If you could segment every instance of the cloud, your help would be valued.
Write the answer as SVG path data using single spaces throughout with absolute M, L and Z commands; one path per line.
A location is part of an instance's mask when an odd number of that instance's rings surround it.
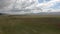
M 38 4 L 37 6 L 40 7 L 44 8 L 48 8 L 55 5 L 57 2 L 60 2 L 60 0 L 51 0 L 51 1 L 43 3 Z
M 28 5 L 21 5 L 26 7 L 25 8 L 29 9 L 30 7 L 30 9 L 38 7 L 39 9 L 39 7 L 42 8 L 49 8 L 55 5 L 56 5 L 57 2 L 60 2 L 60 0 L 51 0 L 48 2 L 43 3 L 45 2 L 41 3 L 39 3 L 39 2 L 35 0 L 34 2 L 31 0 L 28 2 L 27 0 L 27 4 L 25 1 L 23 4 L 25 3 L 26 4 Z M 32 1 L 33 4 L 31 4 Z M 30 3 L 30 1 L 31 1 L 31 2 Z
M 13 0 L 0 0 L 0 10 L 10 10 L 8 9 L 12 6 L 11 5 L 13 2 Z M 10 7 L 9 7 L 9 6 L 10 6 Z
M 0 8 L 2 10 L 4 9 L 4 10 L 12 10 L 13 9 L 13 4 L 15 6 L 15 8 L 17 8 L 18 10 L 22 10 L 22 11 L 19 12 L 18 11 L 13 12 L 11 11 L 11 12 L 6 12 L 6 13 L 11 13 L 12 14 L 12 13 L 18 14 L 18 13 L 22 13 L 23 14 L 25 12 L 26 13 L 26 12 L 33 12 L 33 13 L 38 13 L 39 11 L 37 9 L 45 10 L 46 8 L 49 8 L 53 6 L 56 5 L 57 2 L 60 2 L 60 0 L 51 0 L 49 2 L 41 3 L 38 2 L 38 0 L 18 0 L 18 1 L 16 1 L 16 3 L 14 3 L 15 2 L 15 0 L 0 0 Z M 28 9 L 31 9 L 31 10 L 35 9 L 34 11 L 31 11 L 30 10 L 28 11 Z M 41 9 L 41 8 L 44 8 L 44 9 Z M 25 9 L 27 9 L 27 11 Z M 22 9 L 23 9 L 23 10 Z M 26 12 L 25 11 L 26 11 Z M 38 12 L 37 11 L 38 11 Z
M 58 2 L 53 6 L 50 8 L 56 9 L 60 9 L 60 2 Z
M 20 0 L 16 2 L 19 4 L 16 4 L 16 7 L 20 7 L 21 9 L 25 8 L 23 9 L 30 7 L 34 5 L 36 5 L 36 3 L 39 3 L 35 0 Z

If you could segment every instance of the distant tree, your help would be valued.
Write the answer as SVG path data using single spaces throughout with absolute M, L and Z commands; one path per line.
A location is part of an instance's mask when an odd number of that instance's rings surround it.
M 0 15 L 3 15 L 1 12 Z

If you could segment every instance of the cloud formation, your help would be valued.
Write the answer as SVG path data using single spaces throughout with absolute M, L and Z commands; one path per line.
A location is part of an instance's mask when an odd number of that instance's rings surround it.
M 48 8 L 52 6 L 56 5 L 57 2 L 60 2 L 60 0 L 52 0 L 48 2 L 44 2 L 37 5 L 39 7 Z
M 6 11 L 4 10 L 9 10 L 10 9 L 12 4 L 14 1 L 15 0 L 0 0 L 0 12 L 2 10 Z
M 22 10 L 22 13 L 24 13 L 24 11 L 26 11 L 25 9 L 27 9 L 27 12 L 33 12 L 33 13 L 37 13 L 48 8 L 49 9 L 57 4 L 56 3 L 60 2 L 60 0 L 51 0 L 47 2 L 42 2 L 42 3 L 39 3 L 38 0 L 0 0 L 0 10 L 12 10 L 14 6 L 16 9 Z M 14 12 L 14 13 L 21 13 L 21 11 L 20 12 L 17 12 L 18 11 Z M 30 11 L 30 10 L 36 9 L 34 11 Z M 11 12 L 7 12 L 7 13 L 13 13 L 12 11 Z M 40 11 L 38 10 L 37 9 L 40 9 Z M 16 4 L 15 1 L 16 1 Z M 37 12 L 37 11 L 39 11 Z M 43 9 L 42 9 L 43 8 Z M 23 10 L 22 9 L 23 9 Z M 29 9 L 30 9 L 30 10 Z M 29 10 L 29 11 L 28 11 Z

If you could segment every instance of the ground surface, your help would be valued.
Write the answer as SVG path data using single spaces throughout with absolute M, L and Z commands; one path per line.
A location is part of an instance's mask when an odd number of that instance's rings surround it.
M 0 16 L 0 34 L 60 34 L 60 17 L 47 17 L 35 16 Z

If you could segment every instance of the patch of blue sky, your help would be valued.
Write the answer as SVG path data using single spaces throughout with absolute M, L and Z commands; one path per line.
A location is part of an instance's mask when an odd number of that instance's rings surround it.
M 44 0 L 47 2 L 52 1 L 50 0 Z
M 38 0 L 39 3 L 43 3 L 45 1 L 45 2 L 49 2 L 50 0 Z
M 43 3 L 44 0 L 38 0 L 39 3 Z
M 60 2 L 57 3 L 53 6 L 50 8 L 56 9 L 60 9 Z

